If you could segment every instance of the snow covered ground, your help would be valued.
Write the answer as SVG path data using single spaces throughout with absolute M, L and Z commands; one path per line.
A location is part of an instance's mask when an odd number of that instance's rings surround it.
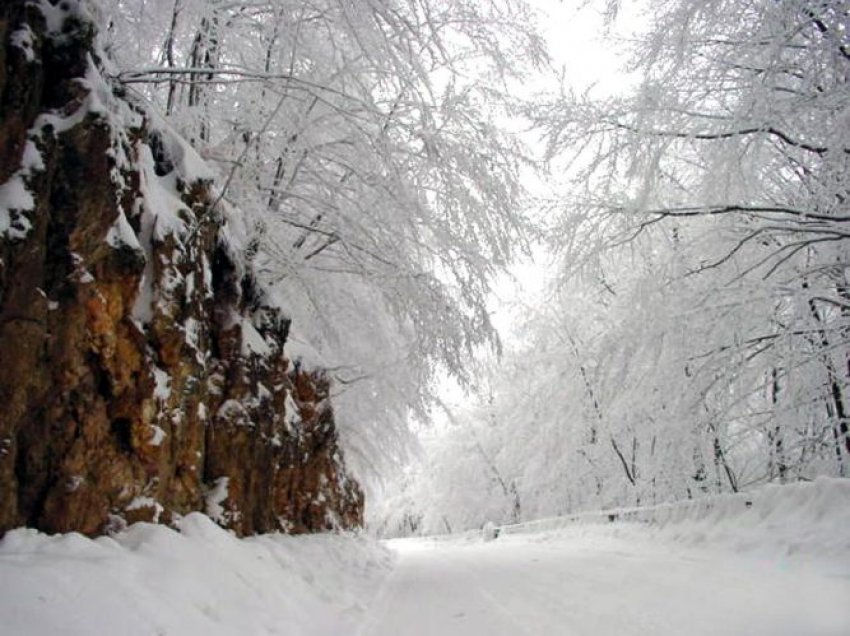
M 850 565 L 846 556 L 842 562 L 804 562 L 783 558 L 758 558 L 726 551 L 684 548 L 674 543 L 656 543 L 637 532 L 609 533 L 605 527 L 596 526 L 564 531 L 559 536 L 513 535 L 489 542 L 459 543 L 401 539 L 393 542 L 401 557 L 374 610 L 370 623 L 361 630 L 362 636 L 430 635 L 511 636 L 667 636 L 847 636 L 850 632 Z
M 654 508 L 617 511 L 618 519 L 634 519 L 609 523 L 607 512 L 505 527 L 497 540 L 483 541 L 480 533 L 425 539 L 403 539 L 390 542 L 401 558 L 376 602 L 361 636 L 419 635 L 652 636 L 850 636 L 850 480 L 820 479 L 810 483 L 765 487 L 754 492 Z
M 180 532 L 150 524 L 136 524 L 112 538 L 88 539 L 74 533 L 49 537 L 30 530 L 12 530 L 0 543 L 0 634 L 12 636 L 47 635 L 149 636 L 302 634 L 336 636 L 354 633 L 363 616 L 365 606 L 392 566 L 392 554 L 374 541 L 352 536 L 317 535 L 292 537 L 273 534 L 239 540 L 196 512 L 180 521 Z
M 590 515 L 581 522 L 550 521 L 507 529 L 496 540 L 484 541 L 480 532 L 460 536 L 395 540 L 388 545 L 399 554 L 395 568 L 390 551 L 370 539 L 353 536 L 267 536 L 238 540 L 198 513 L 181 520 L 180 531 L 139 523 L 111 538 L 89 540 L 75 534 L 49 537 L 30 530 L 13 530 L 0 543 L 0 633 L 19 635 L 64 634 L 198 635 L 217 634 L 267 634 L 357 636 L 453 635 L 618 636 L 645 635 L 848 636 L 850 625 L 850 480 L 819 480 L 814 483 L 764 489 L 742 496 L 713 499 L 713 503 L 666 507 L 630 516 L 640 521 L 605 523 Z

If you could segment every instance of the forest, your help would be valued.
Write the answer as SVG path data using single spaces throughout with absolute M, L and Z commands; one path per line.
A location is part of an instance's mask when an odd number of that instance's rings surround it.
M 840 1 L 676 0 L 650 4 L 633 38 L 616 40 L 619 2 L 594 7 L 628 68 L 630 83 L 616 95 L 576 89 L 548 53 L 533 7 L 512 0 L 483 2 L 287 0 L 113 0 L 103 3 L 103 45 L 114 81 L 156 110 L 221 176 L 217 198 L 239 211 L 249 256 L 290 316 L 299 354 L 332 370 L 343 440 L 358 473 L 387 504 L 372 511 L 389 532 L 455 529 L 602 507 L 677 500 L 824 475 L 846 476 L 850 445 L 848 431 L 850 118 L 848 6 Z M 523 257 L 547 261 L 545 290 L 514 312 L 509 334 L 496 331 L 490 317 L 494 281 Z M 468 393 L 438 432 L 423 424 L 443 412 L 439 380 L 449 377 Z
M 253 285 L 287 322 L 287 353 L 296 375 L 303 369 L 324 368 L 346 461 L 366 492 L 368 524 L 382 534 L 429 533 L 611 507 L 649 505 L 825 476 L 846 477 L 850 458 L 850 294 L 848 262 L 850 231 L 850 6 L 838 0 L 668 0 L 653 3 L 408 0 L 107 0 L 71 2 L 37 2 L 48 32 L 59 38 L 75 15 L 98 26 L 92 43 L 99 80 L 86 79 L 112 120 L 129 117 L 109 100 L 123 99 L 151 121 L 150 152 L 159 179 L 190 156 L 167 139 L 181 138 L 212 188 L 209 214 L 227 216 L 226 240 L 240 271 L 251 272 L 240 293 L 250 301 Z M 14 210 L 29 196 L 3 185 L 0 234 L 12 243 L 25 239 L 32 223 Z M 551 10 L 565 23 L 588 18 L 596 31 L 573 45 L 561 41 Z M 604 50 L 621 69 L 578 81 L 576 69 Z M 10 49 L 33 61 L 36 36 L 26 26 L 10 34 Z
M 645 635 L 839 636 L 850 633 L 850 74 L 850 0 L 1 0 L 0 19 L 0 613 L 8 633 L 346 636 Z

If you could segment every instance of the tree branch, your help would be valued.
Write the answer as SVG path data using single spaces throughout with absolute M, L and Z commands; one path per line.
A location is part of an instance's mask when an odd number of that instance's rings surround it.
M 771 126 L 746 128 L 738 130 L 709 133 L 693 133 L 658 130 L 644 130 L 615 120 L 607 122 L 616 127 L 642 136 L 678 139 L 690 139 L 704 141 L 713 141 L 760 134 L 764 134 L 775 137 L 787 144 L 815 154 L 822 155 L 830 151 L 828 146 L 815 146 L 792 138 L 782 131 Z M 850 154 L 850 148 L 840 148 L 845 153 Z

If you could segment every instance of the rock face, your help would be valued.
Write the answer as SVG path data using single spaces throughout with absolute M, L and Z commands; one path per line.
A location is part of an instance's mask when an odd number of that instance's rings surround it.
M 361 525 L 363 498 L 358 485 L 346 475 L 328 395 L 329 383 L 320 371 L 299 370 L 283 353 L 290 322 L 262 292 L 231 233 L 232 220 L 213 199 L 211 178 L 191 148 L 118 95 L 103 79 L 93 49 L 94 25 L 78 1 L 28 3 L 22 0 L 0 2 L 0 405 L 0 533 L 22 524 L 50 532 L 78 531 L 93 536 L 134 521 L 167 522 L 197 509 L 241 535 L 278 530 L 300 532 Z

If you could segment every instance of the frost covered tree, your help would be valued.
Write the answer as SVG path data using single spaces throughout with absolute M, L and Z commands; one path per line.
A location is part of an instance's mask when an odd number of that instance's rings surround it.
M 561 256 L 560 275 L 545 303 L 526 312 L 525 340 L 510 349 L 495 375 L 495 427 L 480 427 L 485 447 L 497 449 L 499 466 L 515 482 L 525 518 L 603 506 L 634 505 L 742 489 L 758 483 L 848 474 L 848 400 L 850 396 L 850 299 L 847 280 L 850 263 L 850 3 L 797 0 L 673 0 L 651 4 L 648 31 L 631 44 L 634 90 L 615 96 L 576 95 L 567 90 L 533 107 L 533 116 L 545 132 L 554 173 L 566 173 L 565 185 L 549 205 L 551 248 Z M 499 502 L 499 493 L 479 487 L 481 511 Z M 451 496 L 431 503 L 449 515 L 456 509 Z M 439 479 L 461 454 L 429 471 Z M 464 432 L 451 431 L 456 448 Z M 438 460 L 454 447 L 447 442 Z
M 551 156 L 569 155 L 575 167 L 574 194 L 557 232 L 568 260 L 598 277 L 610 296 L 628 294 L 632 310 L 609 365 L 640 368 L 629 398 L 653 420 L 679 402 L 681 422 L 668 432 L 685 447 L 689 435 L 703 441 L 693 450 L 693 474 L 703 480 L 710 464 L 721 466 L 718 486 L 735 490 L 746 482 L 808 476 L 820 472 L 846 474 L 850 451 L 848 432 L 848 260 L 850 172 L 850 57 L 847 2 L 720 0 L 711 2 L 678 0 L 653 4 L 649 34 L 636 45 L 634 67 L 643 79 L 634 94 L 601 101 L 583 97 L 555 99 L 537 113 L 547 130 Z M 624 287 L 605 279 L 600 272 L 622 272 L 624 267 L 643 274 Z M 622 444 L 613 451 L 628 481 L 634 481 Z M 655 399 L 646 400 L 656 391 L 669 394 L 661 404 Z M 623 418 L 616 426 L 631 437 Z
M 510 91 L 527 71 L 545 62 L 545 53 L 534 31 L 532 14 L 521 1 L 461 3 L 430 0 L 303 1 L 299 0 L 103 0 L 109 27 L 104 40 L 115 65 L 115 79 L 153 106 L 219 170 L 219 204 L 239 209 L 244 221 L 241 231 L 261 274 L 293 317 L 292 353 L 306 364 L 317 360 L 335 376 L 340 424 L 359 465 L 390 456 L 403 446 L 409 412 L 424 409 L 433 373 L 438 366 L 467 381 L 467 359 L 476 348 L 498 343 L 485 307 L 491 276 L 523 245 L 524 223 L 518 174 L 525 157 L 520 142 L 497 124 L 515 107 Z

